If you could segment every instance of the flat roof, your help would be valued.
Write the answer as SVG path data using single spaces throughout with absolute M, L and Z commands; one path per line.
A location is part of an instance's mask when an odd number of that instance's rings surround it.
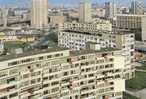
M 63 30 L 63 32 L 68 32 L 77 33 L 90 35 L 92 35 L 90 34 L 94 35 L 98 34 L 96 35 L 103 33 L 113 33 L 111 31 L 107 31 L 101 30 L 92 32 L 88 31 L 90 32 L 83 31 L 73 30 Z
M 6 61 L 7 60 L 20 58 L 29 56 L 33 55 L 37 55 L 41 54 L 54 52 L 59 51 L 61 51 L 70 50 L 66 48 L 54 47 L 56 48 L 41 49 L 43 50 L 37 49 L 35 49 L 30 51 L 24 52 L 21 54 L 16 54 L 6 55 L 0 56 L 0 63 L 2 61 Z M 75 56 L 87 54 L 94 53 L 107 53 L 115 51 L 118 51 L 120 49 L 110 48 L 103 48 L 105 49 L 97 50 L 84 50 L 74 51 L 70 51 L 70 56 Z
M 42 54 L 45 53 L 49 53 L 59 51 L 67 50 L 69 49 L 65 48 L 53 47 L 55 48 L 41 49 L 34 49 L 27 51 L 25 51 L 21 54 L 16 54 L 4 55 L 0 56 L 0 61 L 3 61 L 11 59 L 15 59 L 29 56 L 34 55 Z
M 92 33 L 92 35 L 105 34 L 112 34 L 119 35 L 123 35 L 128 34 L 126 35 L 131 34 L 135 34 L 128 30 L 115 30 L 111 31 L 101 30 L 92 32 L 88 31 L 90 32 L 83 31 L 73 30 L 63 30 L 63 32 L 66 32 L 77 33 L 91 35 Z
M 71 56 L 75 56 L 87 54 L 94 53 L 107 53 L 117 51 L 121 50 L 120 49 L 112 48 L 103 48 L 99 50 L 83 50 L 75 51 L 71 51 L 70 54 Z
M 146 17 L 146 15 L 141 15 L 129 14 L 116 14 L 116 16 L 131 16 L 135 17 L 133 16 L 138 17 Z

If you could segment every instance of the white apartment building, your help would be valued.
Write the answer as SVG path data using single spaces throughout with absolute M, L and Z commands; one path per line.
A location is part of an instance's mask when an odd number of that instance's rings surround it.
M 31 4 L 32 2 L 31 15 L 31 26 L 34 28 L 41 29 L 47 27 L 48 27 L 48 0 L 30 0 L 32 1 Z
M 107 99 L 105 98 L 112 99 L 122 99 L 122 94 L 125 89 L 125 77 L 124 73 L 125 65 L 125 58 L 120 54 L 120 50 L 110 49 L 104 49 L 96 51 L 97 50 L 90 50 L 70 51 L 66 49 L 58 48 L 50 49 L 36 51 L 29 52 L 25 53 L 16 55 L 7 55 L 0 58 L 0 99 Z
M 134 58 L 135 44 L 135 37 L 134 33 L 130 33 L 126 32 L 127 33 L 118 32 L 117 34 L 113 34 L 113 41 L 115 42 L 116 48 L 120 49 L 123 51 L 121 52 L 123 56 L 124 56 L 126 60 L 125 63 L 126 61 L 125 72 L 126 70 L 125 75 L 127 76 L 124 76 L 128 79 L 131 79 L 131 76 L 134 71 L 135 73 L 135 70 L 133 66 L 133 62 L 135 61 Z
M 126 59 L 126 69 L 125 71 L 127 72 L 126 77 L 130 79 L 129 77 L 131 77 L 130 75 L 135 71 L 132 64 L 134 60 L 134 54 L 133 54 L 135 50 L 135 37 L 133 33 L 129 33 L 128 31 L 111 32 L 107 31 L 103 31 L 87 32 L 77 31 L 70 29 L 72 30 L 65 30 L 61 31 L 58 35 L 58 46 L 72 49 L 73 50 L 79 50 L 88 49 L 86 48 L 90 45 L 88 44 L 94 43 L 98 46 L 96 46 L 97 49 L 106 48 L 115 48 L 120 49 L 122 50 L 122 54 Z
M 115 44 L 110 40 L 112 40 L 112 36 L 110 36 L 111 34 L 107 31 L 103 32 L 105 31 L 91 32 L 84 32 L 69 30 L 65 30 L 61 32 L 58 35 L 58 46 L 63 47 L 69 48 L 73 50 L 77 50 L 86 49 L 87 47 L 87 43 L 90 42 L 97 43 L 101 48 L 105 48 L 109 47 L 107 48 L 115 47 Z
M 115 2 L 108 1 L 110 2 L 106 2 L 105 5 L 105 16 L 106 18 L 110 18 L 113 19 L 117 13 L 117 6 Z
M 91 3 L 90 5 L 89 0 L 80 0 L 80 4 L 79 15 L 79 21 L 83 23 L 88 23 L 92 21 L 91 8 Z

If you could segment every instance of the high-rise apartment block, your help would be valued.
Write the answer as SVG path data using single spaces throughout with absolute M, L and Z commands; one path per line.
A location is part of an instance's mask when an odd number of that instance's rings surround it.
M 80 4 L 79 17 L 79 21 L 83 23 L 88 23 L 92 21 L 91 10 L 91 3 L 90 5 L 89 0 L 80 0 Z
M 6 8 L 2 8 L 2 19 L 3 27 L 6 28 L 7 27 L 8 19 L 8 9 Z
M 31 26 L 34 28 L 40 29 L 44 28 L 48 26 L 48 0 L 32 0 L 31 16 Z
M 106 2 L 105 5 L 105 17 L 108 18 L 114 18 L 117 13 L 117 4 L 116 6 L 115 2 Z
M 0 99 L 104 99 L 108 98 L 115 99 L 122 99 L 122 94 L 125 89 L 125 77 L 124 73 L 125 65 L 125 57 L 120 54 L 120 50 L 110 49 L 103 49 L 100 51 L 92 50 L 70 51 L 66 49 L 54 48 L 55 49 L 50 49 L 38 51 L 36 50 L 34 51 L 16 55 L 7 55 L 0 58 Z

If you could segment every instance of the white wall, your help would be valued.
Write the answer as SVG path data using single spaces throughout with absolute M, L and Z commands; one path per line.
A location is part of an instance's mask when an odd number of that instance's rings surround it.
M 120 92 L 125 91 L 125 80 L 119 79 L 117 80 L 115 80 L 114 83 L 115 92 Z
M 142 19 L 142 40 L 146 42 L 146 16 L 143 16 Z

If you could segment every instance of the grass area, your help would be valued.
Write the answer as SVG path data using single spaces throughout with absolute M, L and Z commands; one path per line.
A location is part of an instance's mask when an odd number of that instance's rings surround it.
M 48 39 L 49 43 L 48 41 L 48 47 L 54 47 L 58 46 L 58 38 L 56 34 L 54 33 L 52 33 L 48 35 Z
M 48 46 L 49 47 L 56 47 L 57 45 L 57 43 L 53 41 L 49 41 Z
M 139 99 L 139 98 L 132 96 L 126 93 L 124 93 L 123 98 L 124 99 Z
M 7 49 L 9 51 L 14 48 L 25 48 L 23 47 L 30 45 L 28 43 L 17 41 L 8 41 L 10 42 L 5 42 L 4 45 L 5 45 L 5 49 Z
M 136 74 L 135 78 L 134 78 L 130 80 L 126 81 L 126 88 L 131 91 L 136 91 L 146 88 L 146 73 L 142 72 L 136 72 Z
M 143 63 L 142 66 L 138 67 L 135 68 L 137 69 L 146 70 L 146 63 Z

